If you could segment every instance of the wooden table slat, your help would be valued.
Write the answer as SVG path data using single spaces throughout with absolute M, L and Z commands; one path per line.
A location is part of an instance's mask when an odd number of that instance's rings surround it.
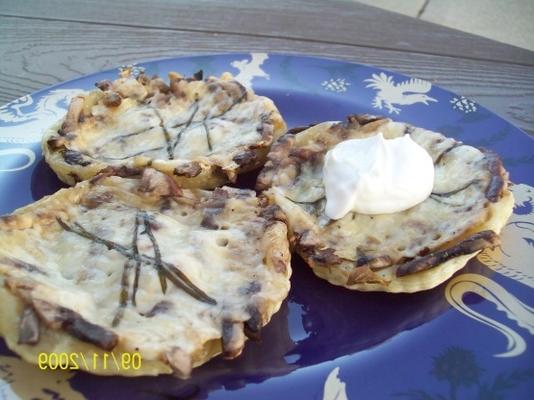
M 389 12 L 352 1 L 330 0 L 273 0 L 269 2 L 225 0 L 164 0 L 148 2 L 144 0 L 94 0 L 90 1 L 76 0 L 26 0 L 22 1 L 4 1 L 0 10 L 0 14 L 106 24 L 115 24 L 175 30 L 190 31 L 190 36 L 200 32 L 227 33 L 329 43 L 354 45 L 430 54 L 447 55 L 458 57 L 528 65 L 534 65 L 534 52 L 529 51 L 398 14 Z
M 329 45 L 313 42 L 251 37 L 244 41 L 242 37 L 222 34 L 198 33 L 194 35 L 185 32 L 153 29 L 139 29 L 117 26 L 96 29 L 92 24 L 65 22 L 50 22 L 20 18 L 0 18 L 0 52 L 2 59 L 0 66 L 0 103 L 4 103 L 45 86 L 90 73 L 137 61 L 202 52 L 221 52 L 221 43 L 225 51 L 248 52 L 252 51 L 296 53 L 318 55 L 374 65 L 425 79 L 473 99 L 494 111 L 530 133 L 534 133 L 534 119 L 531 112 L 534 107 L 534 73 L 531 67 L 404 52 L 345 45 Z

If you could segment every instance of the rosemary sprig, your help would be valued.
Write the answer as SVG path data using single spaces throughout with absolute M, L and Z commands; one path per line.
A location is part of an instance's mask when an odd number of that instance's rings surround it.
M 121 279 L 121 288 L 119 300 L 119 308 L 112 322 L 112 326 L 115 327 L 119 324 L 123 317 L 126 306 L 127 306 L 129 294 L 129 273 L 132 266 L 131 260 L 129 259 L 125 262 Z
M 433 196 L 432 193 L 429 197 L 429 199 L 431 199 L 437 202 L 448 206 L 455 207 L 459 207 L 465 205 L 462 203 L 453 203 L 444 201 L 437 196 Z
M 30 263 L 23 261 L 19 259 L 6 256 L 2 256 L 1 258 L 0 256 L 0 262 L 5 263 L 7 263 L 15 268 L 24 270 L 30 273 L 37 273 L 43 275 L 48 275 L 42 268 Z
M 136 296 L 138 288 L 140 275 L 141 261 L 139 254 L 137 240 L 138 242 L 139 218 L 140 220 L 139 212 L 137 212 L 135 217 L 134 230 L 132 242 L 132 247 L 133 257 L 135 261 L 135 269 L 133 287 L 132 296 L 131 300 L 133 305 L 136 306 Z
M 183 290 L 197 300 L 214 305 L 218 303 L 213 299 L 191 282 L 184 273 L 175 266 L 162 260 L 161 265 L 163 268 L 163 272 L 166 278 L 170 280 L 175 286 Z M 135 260 L 133 252 L 126 247 L 117 243 L 101 238 L 86 230 L 84 227 L 77 223 L 72 226 L 65 223 L 61 218 L 57 217 L 57 220 L 61 227 L 67 231 L 71 232 L 97 243 L 104 245 L 111 250 L 115 250 L 127 258 Z M 138 254 L 141 261 L 153 266 L 158 266 L 155 258 L 142 254 Z
M 314 201 L 310 202 L 297 201 L 293 199 L 285 194 L 282 195 L 285 197 L 285 198 L 293 203 L 304 205 L 317 205 L 321 200 L 325 199 L 325 196 L 322 197 Z
M 162 291 L 165 295 L 167 289 L 167 285 L 166 278 L 163 272 L 163 269 L 160 249 L 156 239 L 153 233 L 150 223 L 149 215 L 145 212 L 142 214 L 145 230 L 152 244 L 154 252 L 156 265 Z
M 211 142 L 210 133 L 206 120 L 204 120 L 202 124 L 205 131 L 208 148 L 209 151 L 212 151 L 212 146 Z
M 457 189 L 447 192 L 439 193 L 433 192 L 432 191 L 431 196 L 448 197 L 455 194 L 460 192 L 468 188 L 474 184 L 478 183 L 481 181 L 478 179 L 474 179 L 463 186 Z
M 194 104 L 194 108 L 190 116 L 186 122 L 183 127 L 178 133 L 174 141 L 172 148 L 172 153 L 174 154 L 176 148 L 180 140 L 183 133 L 188 130 L 195 116 L 199 109 L 199 105 L 197 101 Z M 178 127 L 183 125 L 177 125 L 172 128 Z
M 220 118 L 222 117 L 231 110 L 233 109 L 233 107 L 240 103 L 244 100 L 247 95 L 246 89 L 245 88 L 241 96 L 230 105 L 225 111 L 218 115 L 211 117 L 214 118 Z
M 463 143 L 459 142 L 454 142 L 453 145 L 446 149 L 440 154 L 439 155 L 434 162 L 434 165 L 438 165 L 446 154 L 458 147 L 463 145 Z
M 148 132 L 154 128 L 154 126 L 150 126 L 150 127 L 134 132 L 116 136 L 110 139 L 109 142 L 110 143 L 111 142 L 120 141 L 126 138 L 135 136 L 143 134 Z
M 237 99 L 224 111 L 218 115 L 207 115 L 204 119 L 200 121 L 196 124 L 192 124 L 193 120 L 197 113 L 199 109 L 198 101 L 194 103 L 194 108 L 190 116 L 186 122 L 182 124 L 175 125 L 171 128 L 183 127 L 178 133 L 172 146 L 172 154 L 173 154 L 180 140 L 182 135 L 187 131 L 198 127 L 203 126 L 206 132 L 207 137 L 208 147 L 211 152 L 212 148 L 212 145 L 207 124 L 209 120 L 217 118 L 221 118 L 238 104 L 242 102 L 247 96 L 247 92 L 245 88 L 242 89 L 243 92 L 241 96 Z
M 191 282 L 187 276 L 181 271 L 173 265 L 162 261 L 162 266 L 164 267 L 163 271 L 165 275 L 175 286 L 179 287 L 187 293 L 196 299 L 204 302 L 209 304 L 216 305 L 217 301 L 210 297 L 204 292 Z
M 170 135 L 166 127 L 165 127 L 163 118 L 159 112 L 156 108 L 152 108 L 158 118 L 159 118 L 160 122 L 160 127 L 162 128 L 164 136 L 166 143 L 166 147 L 169 159 L 171 160 L 174 159 L 173 148 Z

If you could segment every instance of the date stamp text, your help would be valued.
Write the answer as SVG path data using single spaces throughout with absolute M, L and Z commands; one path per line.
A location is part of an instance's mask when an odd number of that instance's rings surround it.
M 111 352 L 87 354 L 83 352 L 67 352 L 57 353 L 53 352 L 49 353 L 41 352 L 38 356 L 38 365 L 41 370 L 73 370 L 100 371 L 113 371 L 117 372 L 126 371 L 134 371 L 139 370 L 142 366 L 142 356 L 138 353 L 121 353 L 117 354 Z

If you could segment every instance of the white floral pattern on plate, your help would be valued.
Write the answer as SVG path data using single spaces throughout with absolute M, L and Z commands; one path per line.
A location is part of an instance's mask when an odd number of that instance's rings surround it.
M 470 100 L 463 96 L 459 96 L 461 97 L 453 97 L 450 101 L 451 104 L 453 109 L 460 111 L 466 114 L 468 114 L 477 111 L 478 107 L 477 109 L 476 103 Z
M 322 82 L 321 85 L 326 90 L 338 93 L 346 92 L 351 84 L 350 82 L 343 78 L 339 78 L 335 79 L 332 78 L 330 79 Z
M 261 66 L 269 57 L 267 53 L 251 53 L 251 60 L 242 59 L 244 60 L 237 60 L 230 63 L 231 66 L 239 70 L 239 74 L 235 75 L 235 79 L 244 85 L 248 87 L 252 87 L 252 80 L 257 77 L 260 78 L 270 79 L 269 74 L 266 73 Z
M 18 143 L 23 144 L 36 143 L 40 142 L 43 129 L 45 129 L 61 117 L 65 111 L 71 98 L 76 95 L 81 93 L 82 89 L 53 89 L 41 97 L 35 105 L 31 95 L 22 97 L 4 106 L 0 107 L 0 122 L 9 123 L 5 126 L 0 126 L 0 143 Z
M 385 106 L 389 113 L 400 114 L 401 109 L 393 105 L 410 105 L 418 103 L 422 103 L 428 106 L 428 102 L 437 102 L 438 100 L 427 95 L 431 90 L 432 86 L 431 83 L 420 79 L 414 78 L 396 84 L 392 77 L 382 72 L 378 74 L 372 74 L 372 77 L 363 81 L 370 83 L 365 87 L 371 88 L 377 91 L 372 104 L 374 108 L 381 109 Z
M 35 105 L 32 95 L 24 96 L 4 106 L 0 107 L 0 121 L 8 124 L 5 126 L 0 126 L 0 143 L 19 144 L 26 144 L 39 143 L 41 139 L 43 130 L 61 117 L 65 111 L 70 98 L 82 92 L 82 89 L 54 89 L 39 99 Z M 17 155 L 21 156 L 21 165 L 8 168 L 0 168 L 0 172 L 10 172 L 19 171 L 31 167 L 36 159 L 36 154 L 32 149 L 23 147 L 4 149 L 0 150 L 0 157 L 4 157 Z
M 534 308 L 524 303 L 499 284 L 492 280 L 478 274 L 462 274 L 453 279 L 447 286 L 445 294 L 448 302 L 460 312 L 477 321 L 491 327 L 500 332 L 506 337 L 508 343 L 506 352 L 494 355 L 498 357 L 515 357 L 525 352 L 527 346 L 525 341 L 518 332 L 506 325 L 476 311 L 463 301 L 464 295 L 471 292 L 476 293 L 496 305 L 499 310 L 504 311 L 509 319 L 516 321 L 518 325 L 526 329 L 530 334 L 534 334 Z M 477 256 L 479 261 L 498 272 L 534 289 L 534 274 L 527 260 L 531 259 L 532 249 L 534 242 L 534 188 L 525 184 L 517 184 L 510 187 L 516 200 L 514 212 L 501 233 L 502 245 L 494 249 L 486 249 Z M 507 247 L 513 245 L 513 249 Z
M 346 384 L 339 379 L 338 375 L 339 371 L 339 367 L 336 367 L 331 371 L 326 380 L 324 386 L 323 400 L 347 400 L 346 388 Z

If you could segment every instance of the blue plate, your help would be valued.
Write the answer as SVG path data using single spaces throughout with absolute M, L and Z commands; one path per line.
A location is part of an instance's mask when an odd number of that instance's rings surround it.
M 174 69 L 188 76 L 202 68 L 208 76 L 230 71 L 242 82 L 252 86 L 256 92 L 273 99 L 290 127 L 328 120 L 340 120 L 353 113 L 377 113 L 443 133 L 471 145 L 492 149 L 501 156 L 512 180 L 516 206 L 512 217 L 504 229 L 502 249 L 483 252 L 450 280 L 432 290 L 409 295 L 354 292 L 333 286 L 315 277 L 301 259 L 295 258 L 291 292 L 287 300 L 264 331 L 262 343 L 248 343 L 242 357 L 229 362 L 217 358 L 194 371 L 192 379 L 185 381 L 169 376 L 136 378 L 100 377 L 78 372 L 42 371 L 21 361 L 0 341 L 0 398 L 131 399 L 209 398 L 218 399 L 422 399 L 531 399 L 534 392 L 534 175 L 534 141 L 520 130 L 474 102 L 420 80 L 368 66 L 332 60 L 299 56 L 256 53 L 196 56 L 154 61 L 136 65 L 148 73 L 163 76 Z M 42 159 L 39 142 L 42 130 L 62 116 L 70 97 L 79 91 L 93 88 L 96 81 L 115 78 L 117 70 L 110 70 L 66 82 L 21 98 L 0 108 L 0 214 L 4 214 L 56 191 L 62 185 Z

